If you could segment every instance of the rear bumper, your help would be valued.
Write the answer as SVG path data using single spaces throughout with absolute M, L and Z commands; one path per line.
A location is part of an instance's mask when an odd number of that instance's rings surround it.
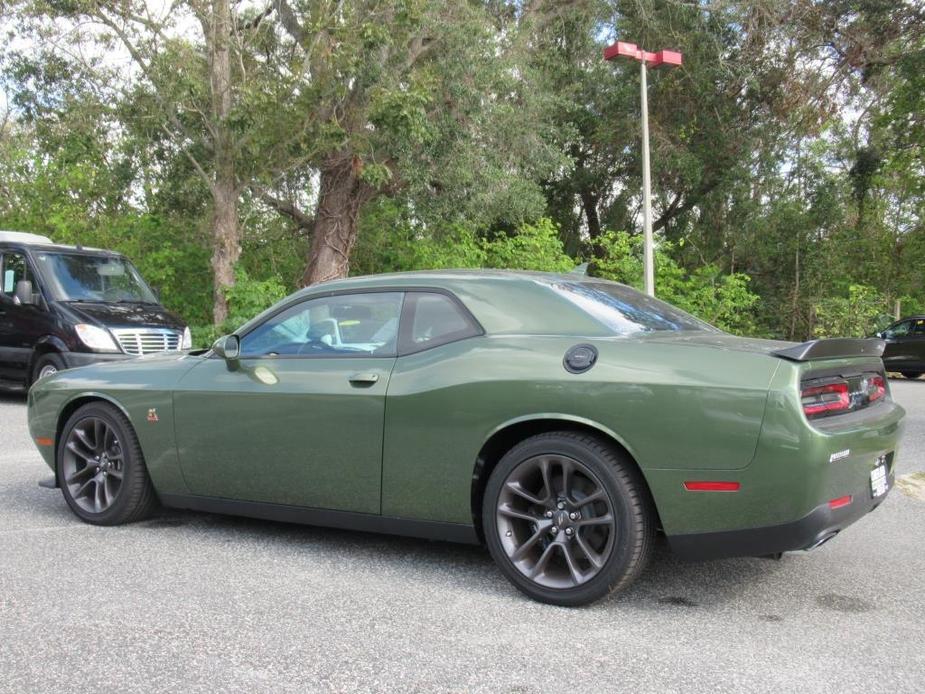
M 122 361 L 133 358 L 134 356 L 121 353 L 93 353 L 71 352 L 64 352 L 60 354 L 67 368 L 75 368 L 103 362 L 109 362 Z
M 833 510 L 827 503 L 818 506 L 805 516 L 795 521 L 778 525 L 738 530 L 674 535 L 667 538 L 673 552 L 683 559 L 694 560 L 765 556 L 790 551 L 807 550 L 819 546 L 879 506 L 890 492 L 871 499 L 870 488 L 862 488 L 852 495 L 852 503 Z M 895 478 L 891 464 L 888 476 L 890 491 L 893 486 Z

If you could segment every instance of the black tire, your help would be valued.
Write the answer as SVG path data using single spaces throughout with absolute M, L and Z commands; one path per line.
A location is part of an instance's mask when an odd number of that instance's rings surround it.
M 54 352 L 51 352 L 40 355 L 36 360 L 31 375 L 31 384 L 46 376 L 66 369 L 66 364 L 60 355 Z
M 482 522 L 487 545 L 494 560 L 513 585 L 530 597 L 541 602 L 565 606 L 585 605 L 626 587 L 642 572 L 650 556 L 656 528 L 655 512 L 645 483 L 634 464 L 624 453 L 600 438 L 586 434 L 566 431 L 536 435 L 518 444 L 503 457 L 490 476 L 483 499 Z M 601 527 L 608 514 L 614 521 L 605 531 L 614 538 L 601 539 L 593 554 L 585 551 L 588 579 L 575 570 L 579 546 L 588 547 L 587 531 L 604 532 L 592 529 L 591 522 Z M 537 504 L 522 497 L 529 486 L 526 475 L 541 475 L 544 504 Z M 532 542 L 527 554 L 540 555 L 530 572 L 535 574 L 547 550 L 552 550 L 537 579 L 527 576 L 530 558 L 521 552 Z M 584 493 L 585 501 L 566 502 L 583 494 L 572 481 L 580 482 L 594 492 Z M 562 508 L 578 510 L 577 520 L 572 523 L 562 515 Z M 562 461 L 561 475 L 556 477 L 554 461 Z M 526 506 L 530 519 L 517 515 Z M 604 504 L 603 511 L 593 512 L 594 504 Z M 557 554 L 564 569 L 553 565 Z M 590 562 L 594 553 L 600 568 Z M 539 466 L 536 473 L 523 466 Z M 511 507 L 514 501 L 524 504 L 515 509 Z M 555 497 L 551 505 L 544 500 L 549 496 Z M 530 492 L 539 502 L 540 492 Z M 512 494 L 513 484 L 521 491 Z M 556 578 L 553 570 L 559 571 L 562 577 Z M 588 518 L 582 518 L 581 506 Z M 572 471 L 566 474 L 565 465 Z
M 150 515 L 157 507 L 157 498 L 146 468 L 142 452 L 136 435 L 129 421 L 121 411 L 108 403 L 92 402 L 79 408 L 67 421 L 58 444 L 56 464 L 59 485 L 69 507 L 80 519 L 90 524 L 112 526 L 140 521 Z M 84 445 L 75 431 L 79 428 L 82 435 L 96 426 L 112 431 L 111 444 Z M 98 511 L 86 507 L 94 505 L 88 497 L 91 492 L 95 494 L 101 485 L 106 491 L 104 495 L 112 501 Z M 116 473 L 120 474 L 118 489 L 111 493 L 106 479 L 101 479 L 100 457 L 106 467 L 112 463 L 110 485 L 114 484 Z M 112 458 L 98 455 L 104 446 Z M 78 444 L 79 455 L 68 444 L 72 441 Z M 86 493 L 79 493 L 88 485 Z
M 910 379 L 918 379 L 922 374 L 922 372 L 917 372 L 903 371 L 902 374 L 905 378 Z

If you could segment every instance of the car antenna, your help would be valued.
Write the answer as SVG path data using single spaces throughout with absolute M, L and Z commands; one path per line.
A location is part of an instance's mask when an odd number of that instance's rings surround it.
M 587 276 L 588 274 L 589 263 L 585 262 L 575 267 L 569 274 L 572 275 Z

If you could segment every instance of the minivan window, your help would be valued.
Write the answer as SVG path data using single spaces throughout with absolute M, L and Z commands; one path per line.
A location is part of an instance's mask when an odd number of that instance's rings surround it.
M 7 252 L 2 255 L 2 282 L 0 282 L 0 289 L 5 298 L 12 300 L 14 296 L 17 282 L 31 279 L 28 275 L 27 266 L 24 255 L 17 253 Z
M 36 254 L 36 260 L 49 284 L 52 294 L 59 300 L 66 301 L 148 303 L 157 304 L 157 299 L 131 263 L 120 257 L 44 252 Z
M 552 290 L 584 311 L 618 335 L 625 335 L 658 331 L 698 331 L 721 332 L 716 328 L 668 304 L 621 284 L 599 281 L 560 281 L 547 284 Z

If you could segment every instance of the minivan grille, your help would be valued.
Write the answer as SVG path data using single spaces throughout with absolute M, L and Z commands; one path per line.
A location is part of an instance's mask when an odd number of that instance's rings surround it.
M 115 336 L 120 346 L 125 353 L 131 355 L 142 355 L 167 351 L 179 351 L 181 340 L 181 335 L 178 331 L 162 329 L 113 329 L 112 332 Z

